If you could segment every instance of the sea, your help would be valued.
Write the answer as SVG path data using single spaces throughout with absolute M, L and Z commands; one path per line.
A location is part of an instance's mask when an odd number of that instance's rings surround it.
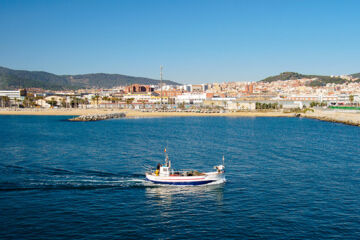
M 67 122 L 68 116 L 0 116 L 0 239 L 227 239 L 360 239 L 360 128 L 341 124 L 301 118 L 231 117 L 185 117 L 118 119 L 94 122 Z M 144 171 L 164 161 L 164 147 L 175 169 L 195 169 L 201 171 L 212 171 L 214 166 L 220 164 L 224 155 L 226 170 L 226 183 L 199 186 L 163 186 L 150 183 L 145 180 Z

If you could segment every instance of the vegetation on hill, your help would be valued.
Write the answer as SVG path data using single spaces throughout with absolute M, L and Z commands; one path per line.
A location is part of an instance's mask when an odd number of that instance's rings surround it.
M 351 74 L 352 77 L 356 78 L 360 78 L 360 73 L 354 73 L 356 74 Z
M 308 83 L 308 86 L 314 86 L 312 87 L 319 86 L 324 86 L 328 83 L 332 83 L 339 84 L 347 82 L 347 80 L 342 78 L 318 75 L 306 75 L 294 72 L 283 72 L 278 75 L 269 77 L 262 80 L 260 81 L 263 82 L 269 82 L 291 80 L 299 79 L 303 78 L 314 79 L 316 79 Z
M 34 71 L 14 70 L 2 67 L 0 67 L 0 89 L 8 90 L 22 88 L 40 88 L 52 90 L 60 90 L 86 88 L 111 88 L 117 86 L 123 86 L 137 83 L 138 84 L 155 85 L 159 84 L 159 80 L 140 77 L 135 77 L 118 74 L 110 74 L 100 73 L 76 75 L 58 75 L 46 72 L 38 71 Z M 178 83 L 164 79 L 164 84 L 178 85 Z
M 308 83 L 307 85 L 310 86 L 314 87 L 319 86 L 324 86 L 329 83 L 342 84 L 346 82 L 348 82 L 348 80 L 341 78 L 337 77 L 323 76 L 316 76 L 317 79 Z
M 272 76 L 268 77 L 260 81 L 263 82 L 271 82 L 281 80 L 293 80 L 297 79 L 304 78 L 307 76 L 305 75 L 294 72 L 284 72 L 282 73 L 278 74 L 280 75 Z

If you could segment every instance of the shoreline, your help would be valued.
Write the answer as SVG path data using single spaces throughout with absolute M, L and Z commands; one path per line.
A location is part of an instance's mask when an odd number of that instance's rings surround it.
M 157 117 L 190 117 L 230 117 L 294 117 L 294 113 L 285 113 L 278 111 L 255 111 L 219 113 L 207 113 L 185 112 L 143 112 L 134 110 L 126 109 L 19 109 L 15 110 L 0 110 L 0 115 L 23 115 L 46 116 L 70 116 L 93 115 L 99 114 L 122 113 L 126 113 L 126 118 Z
M 125 113 L 127 118 L 146 118 L 169 117 L 296 117 L 297 113 L 286 113 L 279 111 L 252 111 L 220 113 L 207 113 L 185 112 L 144 112 L 128 109 L 15 109 L 0 109 L 0 115 L 22 115 L 45 116 L 70 116 L 93 115 L 106 114 L 121 113 Z M 313 112 L 300 113 L 300 117 L 338 123 L 355 126 L 360 126 L 360 113 L 356 113 L 322 110 L 316 110 Z
M 360 127 L 360 113 L 339 112 L 337 111 L 322 111 L 316 110 L 318 111 L 312 112 L 302 113 L 301 116 L 310 119 L 314 119 L 322 121 L 337 123 L 354 126 Z

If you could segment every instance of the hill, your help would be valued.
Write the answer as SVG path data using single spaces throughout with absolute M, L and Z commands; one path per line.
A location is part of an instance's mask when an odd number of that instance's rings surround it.
M 271 82 L 281 80 L 293 80 L 303 78 L 307 75 L 300 74 L 295 72 L 285 72 L 281 73 L 279 75 L 273 76 L 268 77 L 260 81 L 263 82 Z
M 8 90 L 22 88 L 30 88 L 30 87 L 47 89 L 52 90 L 61 90 L 85 88 L 111 88 L 117 86 L 123 86 L 138 83 L 138 84 L 155 85 L 159 84 L 159 80 L 141 77 L 136 77 L 118 74 L 95 73 L 93 74 L 69 75 L 58 75 L 41 71 L 36 71 L 14 70 L 0 66 L 0 89 Z M 179 85 L 178 83 L 164 79 L 164 84 Z
M 294 72 L 283 72 L 278 75 L 269 77 L 262 80 L 259 82 L 268 82 L 279 81 L 279 80 L 283 81 L 288 80 L 292 80 L 304 78 L 315 79 L 309 83 L 308 82 L 308 86 L 324 86 L 328 83 L 334 83 L 339 84 L 344 83 L 349 81 L 347 80 L 342 78 L 319 75 L 306 75 Z
M 360 78 L 360 73 L 355 73 L 357 74 L 351 74 L 352 77 L 356 78 Z

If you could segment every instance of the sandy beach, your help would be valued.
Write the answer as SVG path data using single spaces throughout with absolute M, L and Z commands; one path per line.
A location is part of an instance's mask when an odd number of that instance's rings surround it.
M 157 117 L 190 117 L 194 116 L 199 117 L 271 117 L 295 117 L 295 113 L 284 113 L 280 111 L 259 111 L 239 112 L 217 113 L 207 113 L 185 112 L 145 112 L 128 109 L 0 109 L 0 115 L 50 115 L 69 116 L 92 115 L 115 113 L 119 113 L 121 112 L 125 113 L 127 118 Z M 316 110 L 313 112 L 309 111 L 305 113 L 301 113 L 302 118 L 303 117 L 315 119 L 332 122 L 337 122 L 346 124 L 360 126 L 360 113 L 320 110 Z
M 145 117 L 175 117 L 198 116 L 216 116 L 239 117 L 292 117 L 295 115 L 292 113 L 275 112 L 268 111 L 260 112 L 240 112 L 218 113 L 206 113 L 184 112 L 144 112 L 127 109 L 6 109 L 8 110 L 0 109 L 0 115 L 50 115 L 76 116 L 81 115 L 105 114 L 109 113 L 124 112 L 128 118 Z
M 22 108 L 24 109 L 18 108 L 20 109 L 0 109 L 0 115 L 42 115 L 47 116 L 45 115 L 52 116 L 50 115 L 69 116 L 89 115 L 98 114 L 102 114 L 120 112 L 126 112 L 123 110 L 119 109 L 115 110 L 107 109 L 75 109 L 77 108 L 71 109 L 37 109 L 39 108 L 30 109 Z
M 211 116 L 212 117 L 292 117 L 295 115 L 293 114 L 278 112 L 239 112 L 217 113 L 206 113 L 184 112 L 149 112 L 131 111 L 126 112 L 128 118 L 129 117 L 179 117 L 196 116 L 207 117 Z

